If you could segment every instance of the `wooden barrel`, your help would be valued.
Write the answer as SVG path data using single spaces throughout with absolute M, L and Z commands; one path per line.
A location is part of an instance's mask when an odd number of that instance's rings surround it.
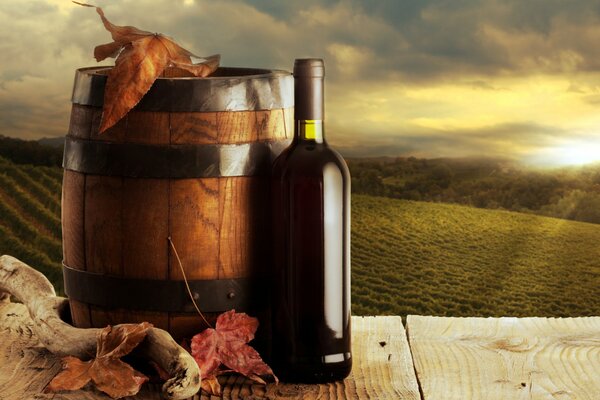
M 112 128 L 98 135 L 107 69 L 87 68 L 77 71 L 73 90 L 71 120 L 65 144 L 62 204 L 63 247 L 65 291 L 70 300 L 73 323 L 79 327 L 100 327 L 115 323 L 148 321 L 171 332 L 175 338 L 189 337 L 205 327 L 190 301 L 177 258 L 169 242 L 170 237 L 180 258 L 193 295 L 202 311 L 213 316 L 233 308 L 239 311 L 259 310 L 264 301 L 264 280 L 267 239 L 266 222 L 269 200 L 269 175 L 271 162 L 289 143 L 293 135 L 293 79 L 290 72 L 236 68 L 221 68 L 210 78 L 159 78 L 140 103 Z

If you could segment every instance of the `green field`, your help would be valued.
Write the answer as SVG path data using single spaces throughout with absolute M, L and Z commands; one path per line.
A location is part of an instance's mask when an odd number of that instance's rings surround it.
M 410 314 L 510 316 L 567 316 L 600 315 L 600 225 L 589 224 L 503 211 L 479 209 L 461 206 L 380 198 L 355 194 L 352 199 L 352 277 L 353 313 L 358 315 L 379 314 Z M 61 267 L 60 198 L 62 171 L 58 167 L 20 166 L 0 157 L 0 254 L 12 254 L 45 273 L 61 292 Z
M 62 282 L 61 261 L 62 257 L 61 240 L 60 203 L 62 176 L 62 170 L 57 167 L 52 167 L 20 165 L 0 157 L 0 254 L 10 254 L 24 261 L 44 273 L 54 284 L 58 291 L 62 293 Z
M 354 314 L 428 314 L 454 316 L 569 316 L 600 315 L 600 225 L 576 222 L 505 211 L 487 210 L 454 205 L 407 201 L 356 195 L 353 199 L 352 228 L 353 296 Z

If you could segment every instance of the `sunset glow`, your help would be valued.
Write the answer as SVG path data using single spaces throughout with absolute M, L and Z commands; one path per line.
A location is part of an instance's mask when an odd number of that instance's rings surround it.
M 592 1 L 556 2 L 551 4 L 522 2 L 500 3 L 489 0 L 456 4 L 438 1 L 398 2 L 394 0 L 325 2 L 321 0 L 282 2 L 271 0 L 239 0 L 224 2 L 181 0 L 174 3 L 155 0 L 131 0 L 120 2 L 99 2 L 113 22 L 168 34 L 199 55 L 222 53 L 222 65 L 285 69 L 290 70 L 296 57 L 323 57 L 326 64 L 327 139 L 347 156 L 397 156 L 446 157 L 477 156 L 501 157 L 541 165 L 580 164 L 599 160 L 600 105 L 600 14 Z M 0 3 L 0 30 L 7 55 L 0 68 L 0 134 L 29 139 L 64 135 L 68 124 L 73 76 L 76 68 L 97 65 L 92 56 L 94 46 L 110 40 L 94 11 L 62 0 L 28 0 Z
M 558 150 L 556 163 L 566 165 L 581 165 L 598 162 L 600 161 L 600 143 L 581 143 L 579 144 L 571 145 Z

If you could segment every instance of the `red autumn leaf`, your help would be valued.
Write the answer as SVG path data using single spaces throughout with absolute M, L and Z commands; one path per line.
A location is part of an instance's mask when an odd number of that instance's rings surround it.
M 149 379 L 118 358 L 128 354 L 144 339 L 148 330 L 153 326 L 149 323 L 144 322 L 140 324 L 122 324 L 115 328 L 108 326 L 102 330 L 98 336 L 96 358 L 89 361 L 82 361 L 75 357 L 63 357 L 63 370 L 52 379 L 47 388 L 49 391 L 72 390 L 79 390 L 92 380 L 97 388 L 115 399 L 134 395 L 138 393 L 142 384 Z
M 220 387 L 216 378 L 221 363 L 231 370 L 242 374 L 251 379 L 263 384 L 266 382 L 260 376 L 272 376 L 278 382 L 277 378 L 271 369 L 261 358 L 257 351 L 246 343 L 253 339 L 258 326 L 258 320 L 243 313 L 236 313 L 234 309 L 220 315 L 217 320 L 215 329 L 209 328 L 194 336 L 191 344 L 192 354 L 199 366 L 203 376 L 203 388 L 210 393 L 216 395 Z
M 206 77 L 217 69 L 221 56 L 215 55 L 205 58 L 199 63 L 193 64 L 190 57 L 200 58 L 177 44 L 171 39 L 164 35 L 141 30 L 131 26 L 117 26 L 108 21 L 100 7 L 74 1 L 77 4 L 88 7 L 94 7 L 100 16 L 105 28 L 111 33 L 113 42 L 96 46 L 94 53 L 96 60 L 100 61 L 108 57 L 116 57 L 115 67 L 110 70 L 105 90 L 103 113 L 99 130 L 100 134 L 115 124 L 129 112 L 142 98 L 148 91 L 154 82 L 163 72 L 168 67 L 175 67 L 186 70 L 195 76 Z

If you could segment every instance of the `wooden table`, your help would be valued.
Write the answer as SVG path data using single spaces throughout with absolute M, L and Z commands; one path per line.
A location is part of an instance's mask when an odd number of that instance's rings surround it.
M 507 400 L 517 399 L 600 400 L 600 317 L 556 319 L 536 318 L 452 318 L 408 316 L 406 334 L 400 317 L 353 317 L 353 346 L 354 366 L 352 375 L 343 382 L 325 385 L 253 385 L 240 378 L 224 378 L 224 399 L 353 399 L 464 400 L 474 399 Z M 20 304 L 0 303 L 0 400 L 43 399 L 70 399 L 96 400 L 109 398 L 93 389 L 69 393 L 44 394 L 43 389 L 61 367 L 60 359 L 47 352 L 39 343 L 31 329 L 31 322 L 24 307 Z M 134 399 L 160 399 L 158 386 L 147 385 Z M 210 399 L 203 395 L 194 399 Z

